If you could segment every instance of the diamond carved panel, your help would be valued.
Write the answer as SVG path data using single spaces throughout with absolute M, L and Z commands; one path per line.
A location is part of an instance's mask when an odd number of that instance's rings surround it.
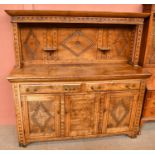
M 113 108 L 110 113 L 111 113 L 112 118 L 114 119 L 118 126 L 123 120 L 123 118 L 124 120 L 127 115 L 129 111 L 127 107 L 124 103 L 122 99 L 121 101 L 118 102 L 118 104 L 116 104 Z
M 114 35 L 114 37 L 111 42 L 111 47 L 113 47 L 113 49 L 115 52 L 115 54 L 113 55 L 120 56 L 124 56 L 122 57 L 127 56 L 128 56 L 128 55 L 130 51 L 130 42 L 131 32 L 129 31 L 130 32 L 126 31 L 115 30 L 111 31 L 113 37 Z
M 65 39 L 61 44 L 62 46 L 68 50 L 73 54 L 76 56 L 80 56 L 82 53 L 86 51 L 94 45 L 93 41 L 85 35 L 82 31 L 78 30 L 75 31 L 71 34 L 65 38 Z
M 35 58 L 35 54 L 37 50 L 39 47 L 40 43 L 37 38 L 32 29 L 30 29 L 28 34 L 27 35 L 26 40 L 24 42 L 24 46 L 29 53 L 33 60 Z
M 34 112 L 32 116 L 32 120 L 34 124 L 35 123 L 42 131 L 46 125 L 49 121 L 52 116 L 40 101 L 39 103 L 38 101 L 36 109 L 35 108 Z
M 121 128 L 125 128 L 123 127 L 128 128 L 129 126 L 129 122 L 131 111 L 131 105 L 133 101 L 133 97 L 131 96 L 126 96 L 126 94 L 121 94 L 124 96 L 119 95 L 119 93 L 115 95 L 110 97 L 110 103 L 108 113 L 108 128 L 116 128 L 120 129 Z

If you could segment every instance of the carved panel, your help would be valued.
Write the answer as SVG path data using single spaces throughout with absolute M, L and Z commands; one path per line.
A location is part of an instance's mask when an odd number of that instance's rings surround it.
M 94 27 L 86 28 L 83 27 L 79 28 L 55 28 L 47 26 L 41 25 L 43 26 L 36 26 L 36 28 L 33 24 L 29 26 L 25 25 L 21 26 L 21 35 L 23 55 L 24 63 L 27 64 L 48 64 L 57 62 L 60 63 L 70 63 L 84 62 L 108 61 L 130 61 L 131 57 L 134 47 L 133 41 L 135 37 L 135 27 L 131 25 L 132 26 L 124 26 L 116 25 L 115 27 L 111 26 L 105 26 L 99 29 Z M 138 52 L 138 48 L 136 51 Z
M 63 62 L 74 62 L 87 61 L 96 60 L 96 49 L 97 51 L 96 44 L 97 46 L 96 41 L 97 34 L 96 36 L 97 29 L 95 28 L 60 28 L 58 32 L 59 42 L 59 51 L 58 49 L 59 60 Z
M 22 100 L 24 108 L 24 112 L 23 115 L 25 118 L 25 122 L 26 133 L 27 137 L 33 138 L 34 137 L 37 135 L 42 137 L 45 136 L 56 137 L 60 135 L 60 97 L 58 96 L 47 95 L 43 95 L 39 94 L 41 95 L 32 95 L 22 96 Z
M 134 40 L 134 36 L 132 35 L 134 30 L 134 27 L 124 27 L 122 28 L 118 26 L 112 27 L 109 26 L 108 28 L 99 29 L 98 36 L 98 52 L 97 59 L 107 60 L 110 59 L 122 59 L 129 60 L 131 56 L 130 56 L 132 52 L 134 47 L 132 43 L 132 40 Z
M 56 60 L 57 58 L 57 29 L 53 28 L 49 28 L 48 26 L 36 26 L 36 27 L 33 25 L 26 26 L 28 25 L 22 25 L 21 28 L 21 38 L 22 42 L 23 58 L 25 64 L 29 64 L 33 63 L 38 64 L 44 64 L 48 63 L 48 60 Z M 56 50 L 53 50 L 54 49 Z
M 96 115 L 98 110 L 97 109 L 97 103 L 98 105 L 97 99 L 96 99 L 94 94 L 77 94 L 73 95 L 66 95 L 65 98 L 66 104 L 65 102 L 65 106 L 66 120 L 65 118 L 66 124 L 66 136 L 86 136 L 95 134 L 97 131 L 97 115 Z
M 93 41 L 89 38 L 79 29 L 80 30 L 75 30 L 73 33 L 66 37 L 62 43 L 62 46 L 71 52 L 76 56 L 80 56 L 82 54 L 94 45 Z
M 23 45 L 24 45 L 25 50 L 26 48 L 27 53 L 29 53 L 29 54 L 31 58 L 31 59 L 35 59 L 36 54 L 34 54 L 38 52 L 37 51 L 40 45 L 40 43 L 37 38 L 34 32 L 33 31 L 35 30 L 30 29 L 27 35 Z
M 107 132 L 111 133 L 111 132 L 115 131 L 113 132 L 119 131 L 117 132 L 128 131 L 130 129 L 132 122 L 130 122 L 131 118 L 133 114 L 133 110 L 135 105 L 134 104 L 135 101 L 137 101 L 137 95 L 133 93 L 121 92 L 123 93 L 112 93 L 108 95 L 108 101 L 107 101 L 109 105 L 108 106 L 107 123 Z

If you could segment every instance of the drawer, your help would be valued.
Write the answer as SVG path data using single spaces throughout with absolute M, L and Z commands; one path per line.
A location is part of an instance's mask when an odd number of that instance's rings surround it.
M 124 81 L 105 81 L 103 82 L 90 82 L 82 83 L 78 82 L 72 83 L 59 83 L 35 84 L 22 84 L 20 85 L 20 89 L 21 93 L 52 93 L 71 92 L 75 92 L 75 93 L 84 91 L 89 92 L 97 91 L 118 90 L 138 90 L 140 86 L 140 81 L 134 81 L 130 82 Z
M 155 115 L 155 108 L 144 108 L 143 111 L 143 117 L 154 117 Z
M 100 91 L 115 90 L 131 90 L 129 89 L 134 90 L 135 88 L 135 90 L 140 88 L 140 81 L 135 81 L 128 83 L 130 82 L 124 81 L 126 82 L 122 81 L 118 82 L 119 81 L 111 81 L 113 82 L 108 82 L 92 83 L 87 83 L 86 86 L 86 91 Z
M 34 84 L 32 85 L 22 84 L 20 87 L 21 94 L 22 93 L 55 93 L 59 92 L 57 93 L 66 92 L 78 92 L 82 91 L 82 84 L 78 84 L 80 83 L 76 84 L 49 84 L 43 85 L 45 84 L 37 85 L 39 84 L 35 85 Z

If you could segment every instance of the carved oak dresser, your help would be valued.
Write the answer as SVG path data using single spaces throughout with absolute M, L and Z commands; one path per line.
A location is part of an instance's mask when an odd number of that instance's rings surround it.
M 145 82 L 146 78 L 151 77 L 149 73 L 144 71 L 143 68 L 138 65 L 139 59 L 141 40 L 143 29 L 144 18 L 146 18 L 150 15 L 146 13 L 115 13 L 93 12 L 48 11 L 19 11 L 7 10 L 6 12 L 11 16 L 11 20 L 13 27 L 15 52 L 16 60 L 16 65 L 8 78 L 11 83 L 13 88 L 16 111 L 18 137 L 20 146 L 24 146 L 31 142 L 39 141 L 72 139 L 124 134 L 134 138 L 139 132 L 140 120 L 143 102 L 145 87 Z

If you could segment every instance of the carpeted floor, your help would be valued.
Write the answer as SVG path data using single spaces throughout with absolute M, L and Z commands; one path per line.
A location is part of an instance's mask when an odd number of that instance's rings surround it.
M 127 150 L 127 149 L 131 150 L 131 149 L 135 150 L 142 149 L 142 150 L 147 149 L 147 150 L 151 149 L 155 150 L 155 122 L 151 122 L 144 124 L 144 125 L 141 131 L 141 135 L 134 139 L 132 139 L 127 136 L 116 136 L 100 138 L 83 139 L 77 140 L 58 141 L 46 142 L 42 142 L 29 144 L 26 148 L 19 147 L 18 144 L 17 139 L 16 130 L 15 126 L 0 126 L 0 149 L 26 149 L 30 149 L 30 150 L 34 149 L 41 150 L 39 149 L 47 150 L 45 149 L 56 150 L 115 150 L 113 149 L 122 150 Z

